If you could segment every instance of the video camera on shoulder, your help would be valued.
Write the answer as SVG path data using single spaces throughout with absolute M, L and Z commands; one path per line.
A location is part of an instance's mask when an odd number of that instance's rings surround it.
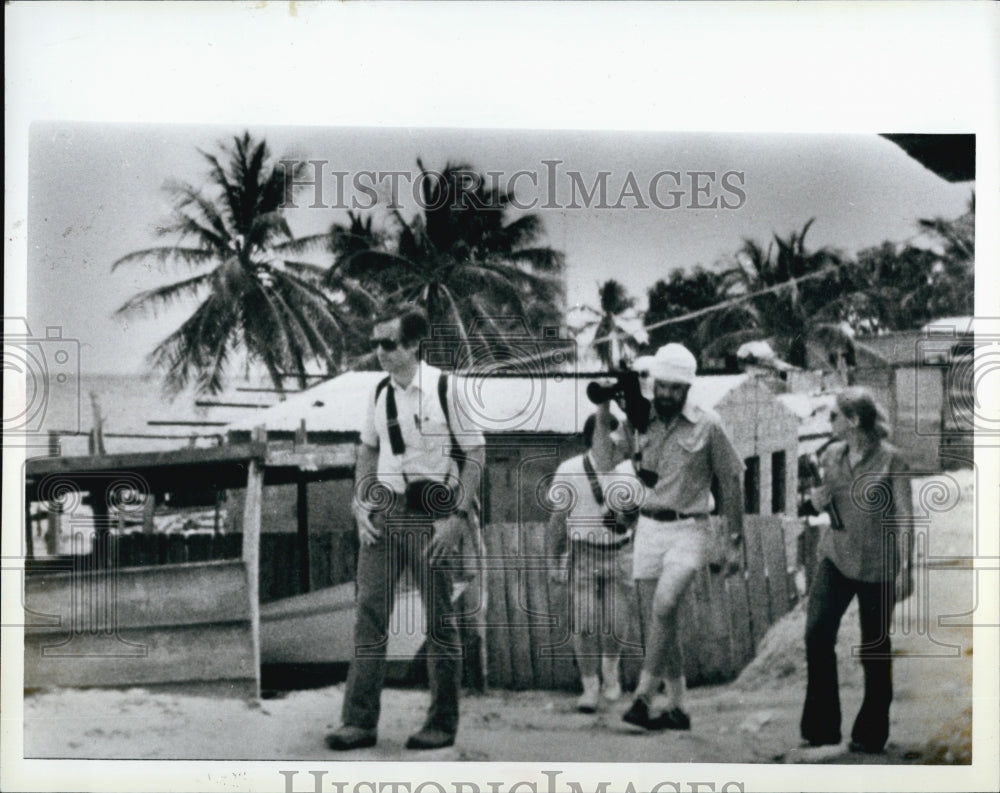
M 589 382 L 586 391 L 587 397 L 596 406 L 614 399 L 635 429 L 641 433 L 648 429 L 651 407 L 651 401 L 643 396 L 640 385 L 641 372 L 628 369 L 608 372 L 608 378 L 614 378 L 615 382 L 609 385 L 603 385 L 596 381 Z

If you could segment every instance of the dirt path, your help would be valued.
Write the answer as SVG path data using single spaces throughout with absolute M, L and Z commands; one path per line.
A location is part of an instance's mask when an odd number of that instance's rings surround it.
M 799 750 L 798 721 L 804 689 L 803 610 L 801 605 L 771 629 L 752 664 L 730 685 L 695 689 L 688 693 L 693 729 L 685 733 L 637 733 L 619 720 L 627 700 L 607 707 L 594 717 L 574 712 L 574 695 L 556 692 L 500 692 L 465 698 L 457 746 L 417 755 L 402 748 L 407 736 L 420 726 L 426 701 L 425 691 L 386 689 L 378 746 L 339 757 L 350 760 L 696 762 L 968 763 L 970 759 L 972 646 L 970 628 L 937 626 L 937 615 L 960 614 L 973 608 L 973 572 L 955 565 L 930 569 L 906 608 L 897 609 L 895 683 L 890 742 L 885 755 L 850 755 L 843 746 L 813 750 Z M 57 690 L 35 693 L 25 698 L 25 756 L 57 758 L 135 758 L 335 760 L 323 744 L 324 734 L 336 726 L 344 687 L 340 685 L 257 702 L 142 691 Z M 928 531 L 930 557 L 956 556 L 973 552 L 970 474 L 954 476 L 962 495 L 955 507 L 935 516 Z M 845 733 L 861 702 L 861 669 L 850 653 L 859 633 L 855 607 L 845 617 L 838 646 Z M 925 596 L 934 607 L 929 620 L 913 611 Z

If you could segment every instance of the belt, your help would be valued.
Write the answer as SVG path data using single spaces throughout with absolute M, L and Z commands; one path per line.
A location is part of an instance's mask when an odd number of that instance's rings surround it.
M 589 542 L 585 540 L 574 537 L 571 541 L 574 545 L 583 546 L 590 548 L 614 550 L 620 550 L 631 541 L 631 535 L 629 534 L 610 543 L 603 543 Z
M 670 522 L 694 518 L 702 518 L 709 517 L 703 513 L 692 514 L 677 512 L 671 509 L 644 507 L 640 509 L 640 515 L 661 522 Z

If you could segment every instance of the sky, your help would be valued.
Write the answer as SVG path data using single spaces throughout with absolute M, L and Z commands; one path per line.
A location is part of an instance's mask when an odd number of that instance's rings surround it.
M 116 309 L 135 293 L 182 277 L 184 270 L 131 263 L 112 272 L 111 263 L 130 251 L 175 241 L 155 235 L 156 226 L 170 217 L 171 198 L 163 188 L 169 179 L 207 186 L 206 164 L 198 150 L 211 151 L 245 130 L 266 139 L 275 158 L 319 160 L 319 206 L 314 186 L 304 187 L 288 216 L 294 235 L 319 233 L 347 217 L 344 203 L 385 222 L 391 197 L 389 172 L 399 172 L 397 199 L 405 218 L 418 211 L 412 194 L 418 156 L 430 170 L 462 162 L 512 190 L 520 205 L 542 217 L 545 243 L 565 253 L 567 305 L 596 303 L 598 282 L 616 277 L 643 306 L 647 288 L 674 268 L 725 266 L 746 237 L 765 243 L 776 233 L 784 236 L 816 218 L 806 240 L 810 247 L 833 246 L 849 254 L 886 240 L 901 241 L 915 237 L 918 217 L 955 217 L 964 212 L 974 183 L 946 183 L 878 135 L 839 134 L 755 135 L 686 133 L 408 129 L 104 124 L 37 122 L 30 128 L 28 219 L 28 322 L 36 336 L 47 326 L 62 326 L 64 336 L 79 339 L 83 372 L 134 373 L 148 371 L 146 355 L 193 310 L 190 302 L 155 315 L 116 315 Z M 606 179 L 607 199 L 585 195 Z M 377 184 L 378 200 L 357 185 Z M 320 253 L 312 260 L 326 265 Z

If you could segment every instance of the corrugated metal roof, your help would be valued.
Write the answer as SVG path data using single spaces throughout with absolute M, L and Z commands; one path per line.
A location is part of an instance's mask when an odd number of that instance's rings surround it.
M 800 438 L 819 435 L 828 435 L 831 430 L 829 418 L 830 409 L 836 404 L 836 395 L 832 393 L 811 394 L 797 393 L 790 393 L 777 396 L 778 401 L 795 414 L 799 421 L 798 434 Z
M 457 429 L 478 427 L 485 432 L 540 432 L 571 434 L 581 431 L 585 418 L 595 409 L 586 396 L 587 379 L 551 375 L 543 378 L 460 378 L 457 382 L 467 407 L 456 419 Z M 248 431 L 263 424 L 271 431 L 295 432 L 304 418 L 309 432 L 356 432 L 360 430 L 375 386 L 385 375 L 381 372 L 348 372 L 290 397 L 283 402 L 228 425 L 229 431 Z M 698 377 L 693 385 L 690 398 L 698 404 L 713 408 L 729 393 L 749 379 L 748 374 Z

